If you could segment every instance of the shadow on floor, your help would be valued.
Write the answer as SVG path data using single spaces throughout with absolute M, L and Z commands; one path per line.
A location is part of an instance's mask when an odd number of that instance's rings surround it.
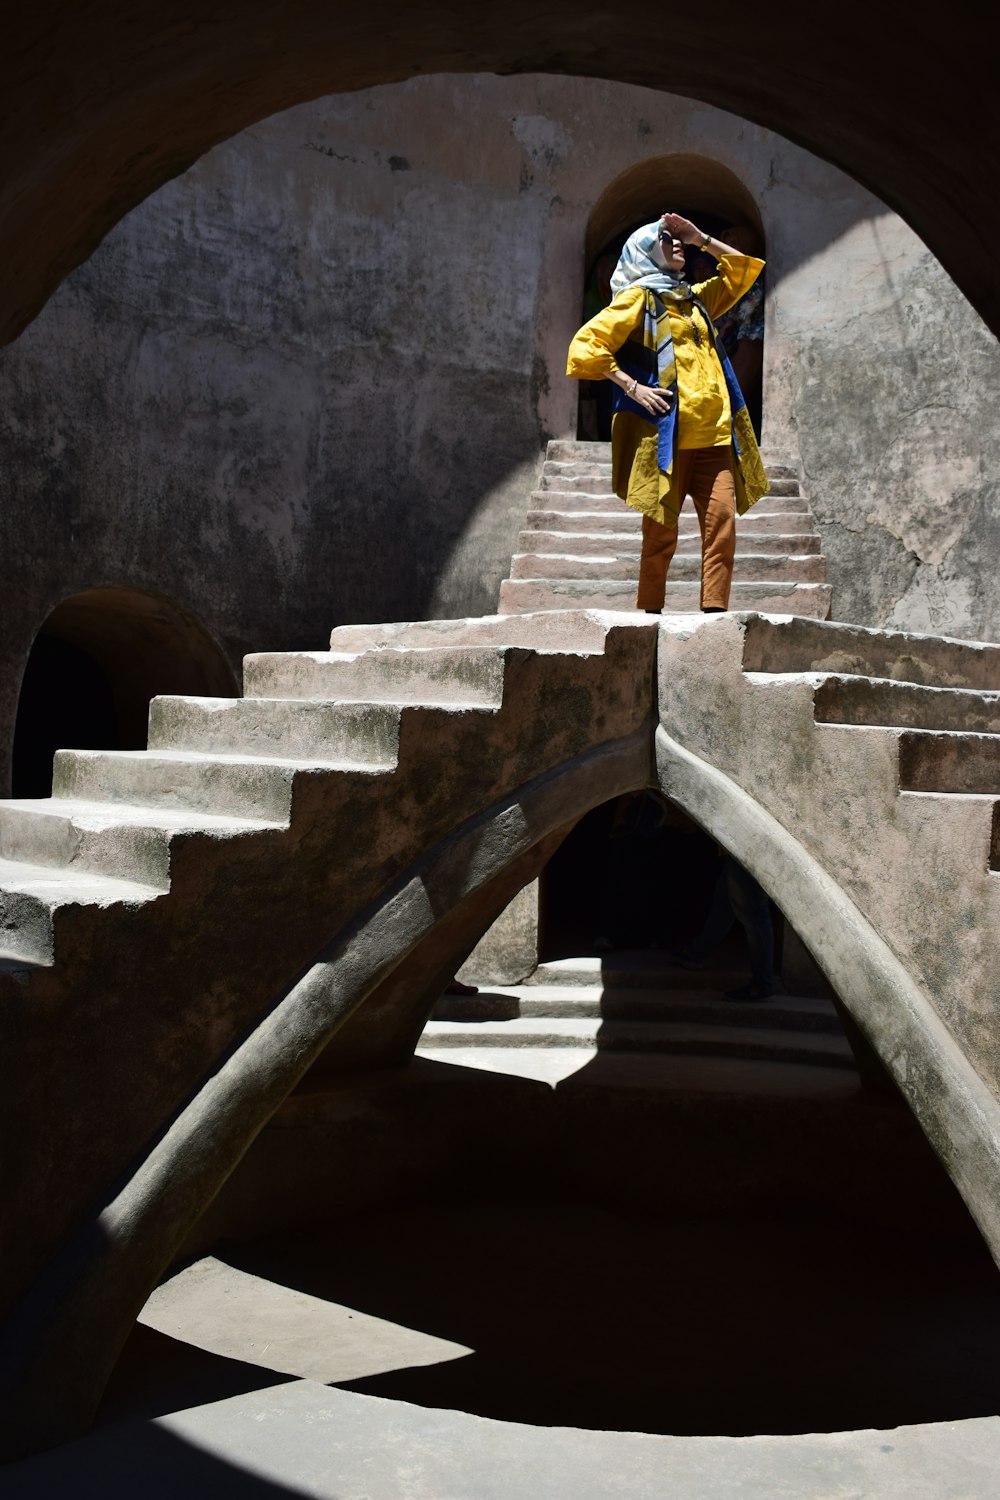
M 253 1274 L 473 1348 L 468 1357 L 344 1383 L 349 1390 L 519 1422 L 678 1434 L 788 1433 L 891 1426 L 992 1414 L 1000 1408 L 1000 1278 L 984 1247 L 812 1217 L 649 1220 L 577 1205 L 524 1202 L 435 1208 L 373 1217 L 338 1232 L 260 1242 L 225 1257 Z
M 6 1500 L 132 1500 L 202 1500 L 307 1500 L 316 1490 L 300 1490 L 253 1470 L 250 1462 L 245 1465 L 149 1422 L 112 1422 L 74 1442 L 0 1469 L 0 1488 Z M 335 1490 L 323 1491 L 329 1500 L 336 1500 Z
M 176 1411 L 287 1383 L 295 1377 L 278 1374 L 269 1369 L 217 1355 L 138 1323 L 133 1328 L 111 1376 L 95 1421 L 99 1426 L 124 1421 L 144 1421 Z

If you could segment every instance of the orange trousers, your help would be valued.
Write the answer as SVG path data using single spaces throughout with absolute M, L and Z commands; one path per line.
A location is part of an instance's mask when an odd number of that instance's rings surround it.
M 683 496 L 690 495 L 697 514 L 702 540 L 701 588 L 700 605 L 702 609 L 727 609 L 729 601 L 735 552 L 735 495 L 731 445 L 707 448 L 679 449 L 675 455 L 679 493 Z M 664 604 L 667 573 L 676 549 L 678 538 L 678 526 L 666 527 L 644 515 L 637 603 L 638 609 L 659 610 Z

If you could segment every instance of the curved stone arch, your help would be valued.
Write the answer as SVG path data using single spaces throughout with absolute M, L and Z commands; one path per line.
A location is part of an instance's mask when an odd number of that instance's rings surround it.
M 0 1388 L 4 1390 L 3 1452 L 13 1458 L 72 1436 L 88 1427 L 129 1330 L 150 1292 L 181 1248 L 190 1230 L 270 1117 L 344 1026 L 442 922 L 465 908 L 434 968 L 435 976 L 451 973 L 494 915 L 537 870 L 577 820 L 605 799 L 653 784 L 649 729 L 644 728 L 622 739 L 602 744 L 536 777 L 434 844 L 370 905 L 330 940 L 215 1069 L 206 1075 L 163 1132 L 124 1174 L 104 1205 L 66 1241 L 5 1325 L 0 1346 Z M 434 984 L 422 994 L 423 1018 L 418 1028 L 404 1016 L 401 1034 L 410 1052 L 441 986 Z
M 613 236 L 651 212 L 651 205 L 659 204 L 666 209 L 672 202 L 730 217 L 733 222 L 748 221 L 763 237 L 764 229 L 758 204 L 752 193 L 732 170 L 712 156 L 694 153 L 669 153 L 642 159 L 618 174 L 596 197 L 588 221 L 585 244 L 585 262 L 588 268 L 595 256 Z
M 47 788 L 19 788 L 18 762 L 30 758 L 33 704 L 26 701 L 26 695 L 44 695 L 46 670 L 39 653 L 47 646 L 67 648 L 93 663 L 96 674 L 105 684 L 114 726 L 110 748 L 141 748 L 145 746 L 149 703 L 153 696 L 166 693 L 234 697 L 240 692 L 238 678 L 220 645 L 198 616 L 174 599 L 155 590 L 121 584 L 90 587 L 70 594 L 52 608 L 36 630 L 20 681 L 13 747 L 15 795 L 47 795 Z M 82 743 L 67 736 L 66 725 L 56 725 L 58 740 L 42 751 L 50 769 L 54 749 Z
M 992 250 L 1000 215 L 989 178 L 966 164 L 968 140 L 976 139 L 986 156 L 997 139 L 989 48 L 969 51 L 962 27 L 946 28 L 929 49 L 920 35 L 904 36 L 889 12 L 866 16 L 866 46 L 859 50 L 850 27 L 825 28 L 804 69 L 802 27 L 779 6 L 759 15 L 748 31 L 743 9 L 727 0 L 713 7 L 710 44 L 701 14 L 678 14 L 663 35 L 638 41 L 608 8 L 564 0 L 541 11 L 518 0 L 501 11 L 480 10 L 456 40 L 453 11 L 438 0 L 383 8 L 369 16 L 314 0 L 253 0 L 233 16 L 207 22 L 194 8 L 180 5 L 168 27 L 148 7 L 96 4 L 77 18 L 51 0 L 19 15 L 0 74 L 8 110 L 0 147 L 4 261 L 11 269 L 0 317 L 0 339 L 16 337 L 71 268 L 81 262 L 128 210 L 221 141 L 270 114 L 314 97 L 436 71 L 559 72 L 645 85 L 704 100 L 779 132 L 853 175 L 911 223 L 994 330 L 1000 323 Z M 853 79 L 850 107 L 844 107 L 844 78 Z
M 726 774 L 681 745 L 660 726 L 655 733 L 660 788 L 751 872 L 786 916 L 881 1059 L 962 1196 L 995 1259 L 1000 1265 L 1000 1103 L 987 1087 L 909 972 L 861 911 L 808 850 L 776 818 Z

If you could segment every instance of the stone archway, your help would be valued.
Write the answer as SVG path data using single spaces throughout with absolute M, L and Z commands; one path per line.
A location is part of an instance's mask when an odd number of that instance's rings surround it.
M 647 85 L 704 100 L 775 130 L 855 176 L 912 224 L 993 329 L 1000 325 L 993 250 L 1000 214 L 990 180 L 973 166 L 997 144 L 989 48 L 970 53 L 962 27 L 946 28 L 930 48 L 920 34 L 902 36 L 891 12 L 866 16 L 865 46 L 859 50 L 852 27 L 822 23 L 804 33 L 800 11 L 773 6 L 747 31 L 743 9 L 726 0 L 710 13 L 677 15 L 662 35 L 635 37 L 608 8 L 562 0 L 542 11 L 523 3 L 474 15 L 457 40 L 452 9 L 435 0 L 418 5 L 391 4 L 368 16 L 317 0 L 253 0 L 236 15 L 208 22 L 193 4 L 174 6 L 167 24 L 154 8 L 101 1 L 73 17 L 57 0 L 44 0 L 12 21 L 0 79 L 8 106 L 0 150 L 4 263 L 10 267 L 0 337 L 15 337 L 72 267 L 80 263 L 129 209 L 220 141 L 277 110 L 332 91 L 351 90 L 432 71 L 558 72 Z
M 588 265 L 612 237 L 627 226 L 640 222 L 670 202 L 682 203 L 690 210 L 705 210 L 731 222 L 743 222 L 753 225 L 763 236 L 763 227 L 758 207 L 753 196 L 735 174 L 723 164 L 708 156 L 690 153 L 674 153 L 644 159 L 618 175 L 596 198 L 589 218 L 585 246 L 585 258 Z
M 222 650 L 197 618 L 172 600 L 148 590 L 114 586 L 88 589 L 64 599 L 46 618 L 35 638 L 22 679 L 13 747 L 13 795 L 18 796 L 49 796 L 54 751 L 64 748 L 103 749 L 137 749 L 145 747 L 149 701 L 155 695 L 167 693 L 231 697 L 239 695 L 238 682 Z

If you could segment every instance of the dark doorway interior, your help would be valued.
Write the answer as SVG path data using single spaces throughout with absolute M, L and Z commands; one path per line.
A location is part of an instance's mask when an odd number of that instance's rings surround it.
M 541 878 L 540 957 L 547 961 L 604 950 L 679 946 L 692 938 L 705 919 L 718 873 L 720 854 L 718 845 L 685 815 L 653 794 L 639 791 L 601 805 L 582 818 L 546 866 Z
M 38 633 L 26 664 L 18 706 L 12 758 L 12 792 L 16 797 L 45 797 L 51 793 L 53 756 L 57 749 L 137 749 L 145 747 L 149 700 L 155 695 L 169 693 L 234 697 L 240 689 L 220 647 L 195 617 L 165 597 L 147 591 L 108 587 L 84 591 L 65 600 L 50 615 Z

